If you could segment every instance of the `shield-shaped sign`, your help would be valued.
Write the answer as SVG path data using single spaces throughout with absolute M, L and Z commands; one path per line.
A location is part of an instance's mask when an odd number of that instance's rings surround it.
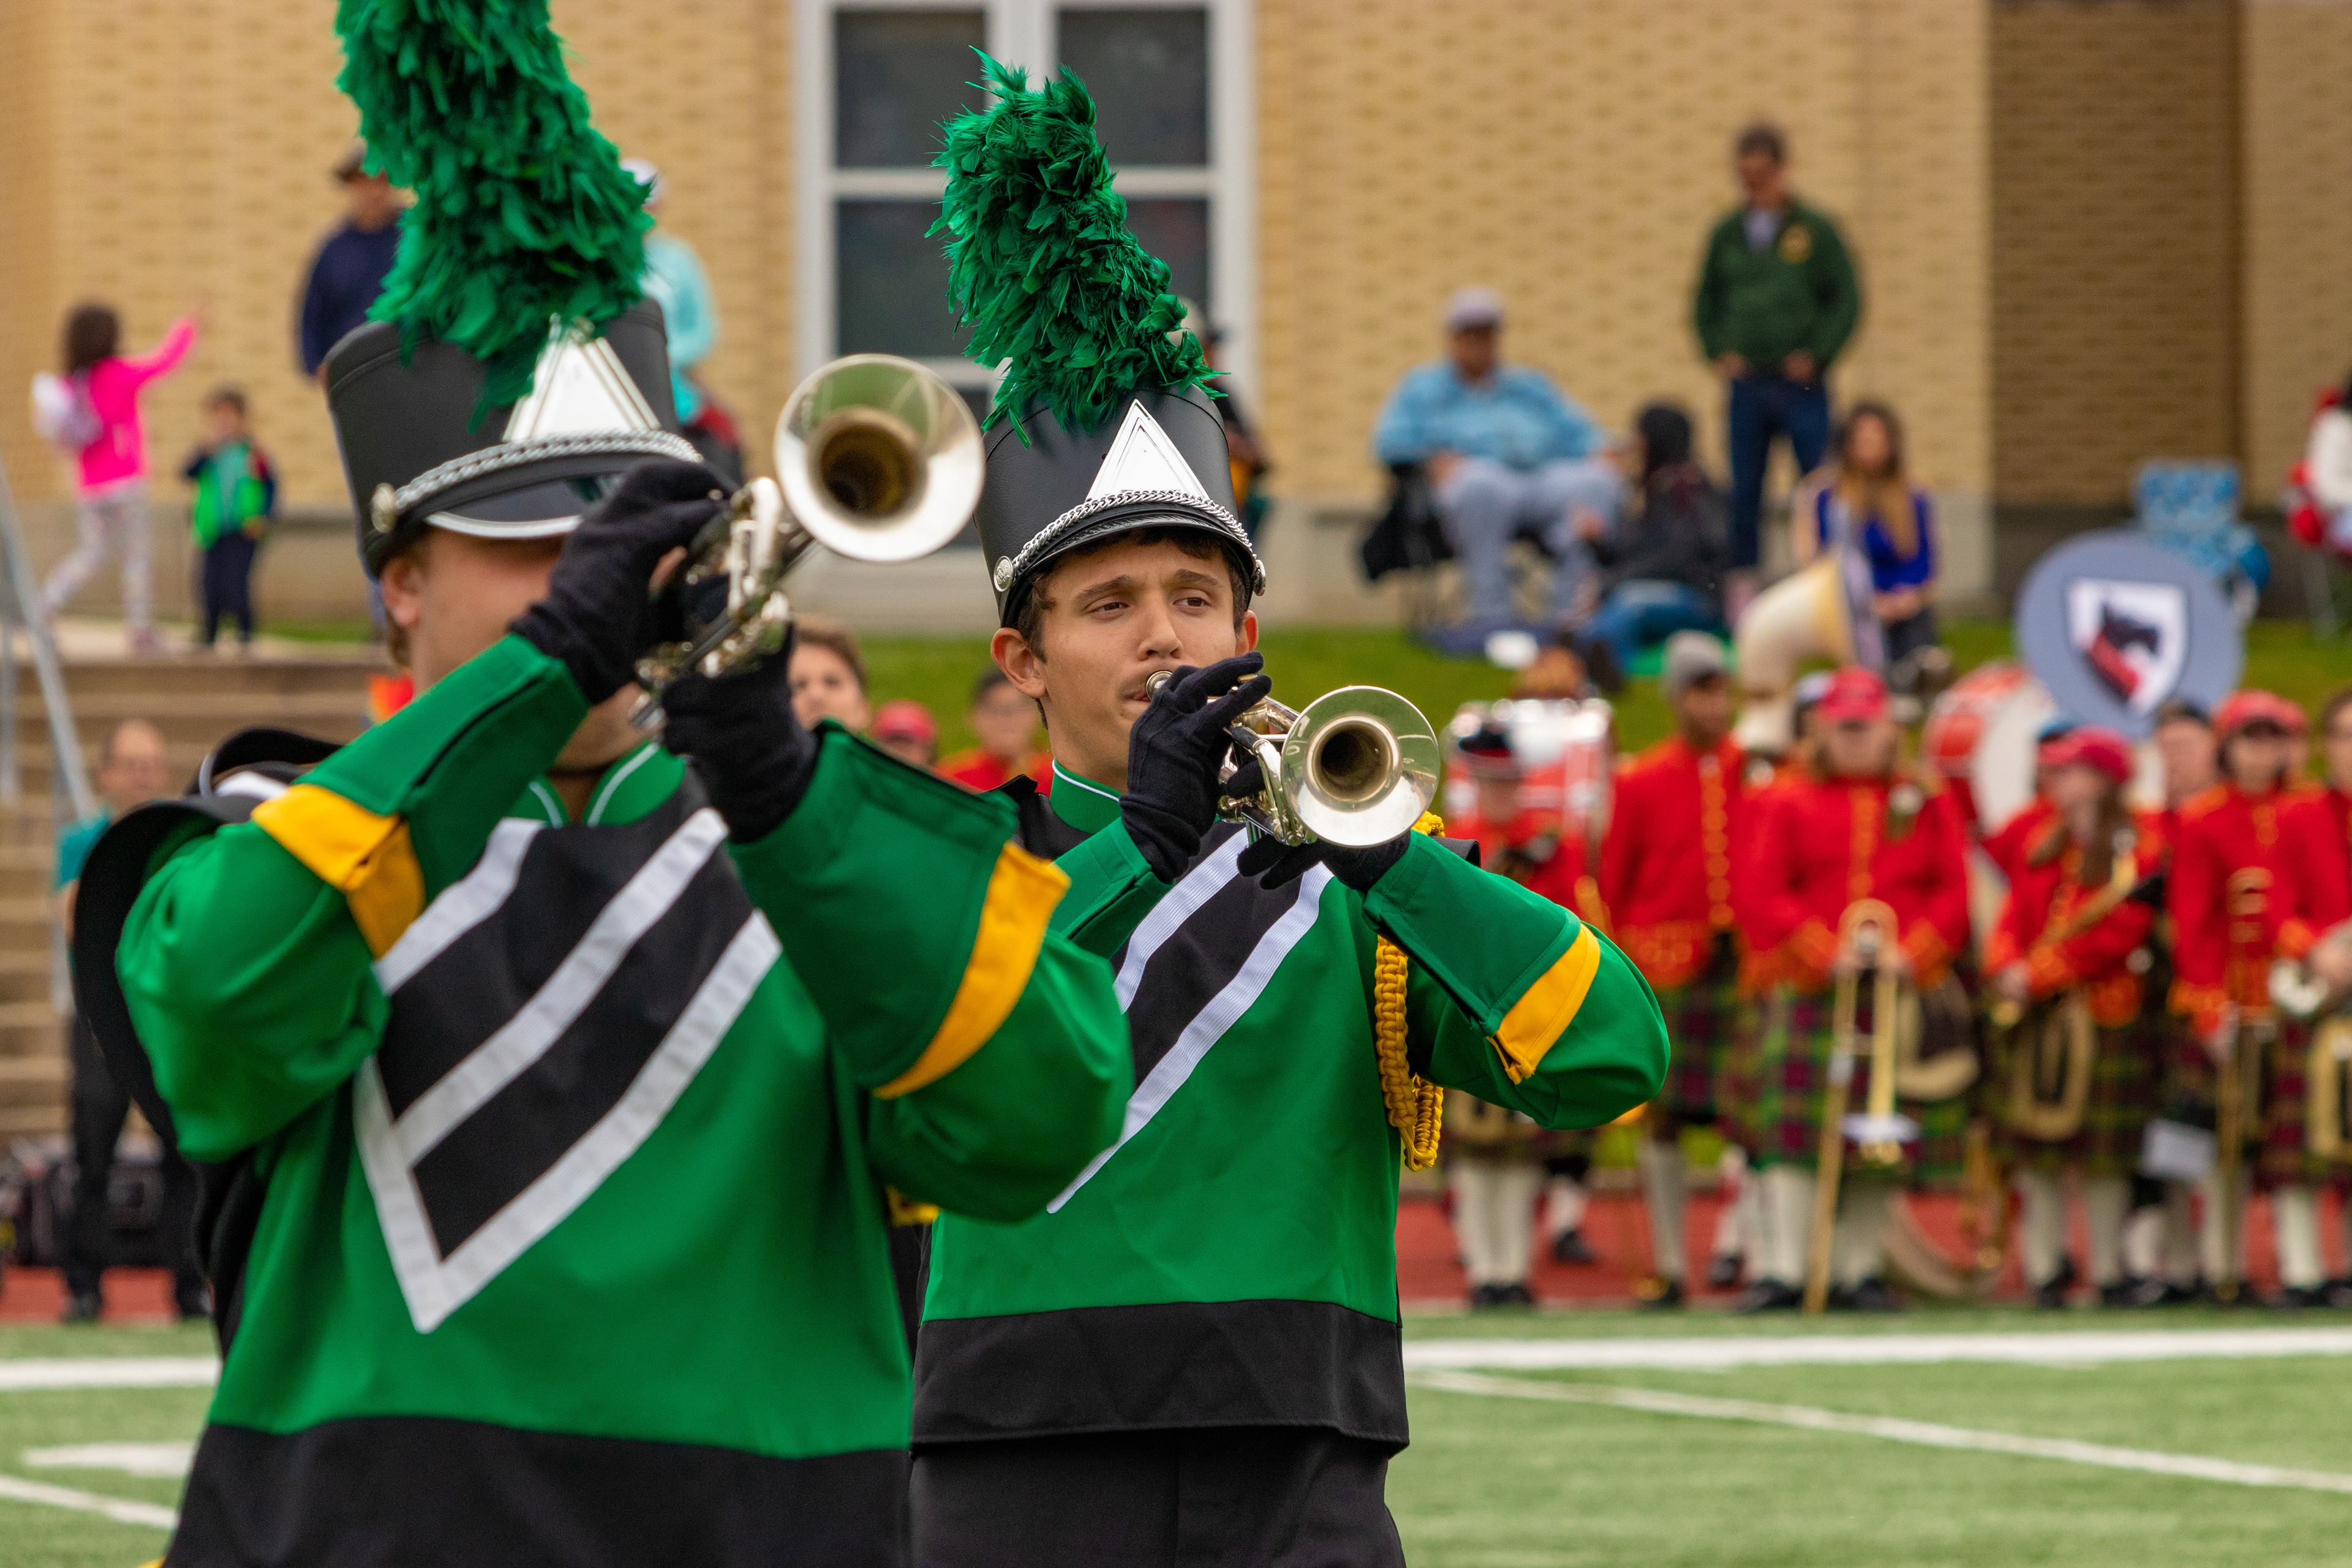
M 2094 678 L 2132 713 L 2148 714 L 2175 693 L 2185 665 L 2188 642 L 2188 599 L 2178 584 L 2084 577 L 2067 584 L 2068 635 Z
M 2134 531 L 2118 530 L 2077 534 L 2036 562 L 2019 595 L 2014 626 L 2018 651 L 2062 714 L 2140 737 L 2148 733 L 2156 710 L 2170 699 L 2187 699 L 2210 710 L 2237 685 L 2243 663 L 2242 631 L 2218 588 L 2199 564 Z

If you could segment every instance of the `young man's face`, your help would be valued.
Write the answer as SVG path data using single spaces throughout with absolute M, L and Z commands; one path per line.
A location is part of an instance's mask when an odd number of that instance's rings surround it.
M 2255 722 L 2237 731 L 2224 749 L 2225 763 L 2232 782 L 2243 792 L 2259 793 L 2276 785 L 2286 770 L 2290 754 L 2288 739 L 2284 730 L 2265 722 Z
M 386 563 L 380 576 L 385 614 L 407 637 L 410 670 L 420 693 L 503 638 L 510 622 L 545 595 L 563 540 L 489 540 L 428 527 L 415 545 Z M 633 684 L 592 710 L 557 761 L 561 769 L 597 767 L 631 749 L 645 737 L 629 720 L 640 693 Z
M 2208 726 L 2189 719 L 2177 719 L 2159 725 L 2155 731 L 2155 742 L 2164 771 L 2167 792 L 2177 803 L 2210 787 L 2219 779 L 2214 735 Z
M 1828 772 L 1839 777 L 1866 777 L 1884 773 L 1892 763 L 1895 738 L 1894 725 L 1889 719 L 1843 720 L 1822 728 L 1823 758 Z
M 1744 195 L 1751 206 L 1760 208 L 1780 206 L 1786 189 L 1785 166 L 1777 159 L 1763 151 L 1752 151 L 1737 155 L 1736 172 Z
M 788 676 L 796 716 L 803 726 L 813 726 L 826 717 L 834 719 L 854 732 L 862 732 L 870 721 L 870 704 L 854 669 L 835 650 L 812 643 L 800 643 L 793 649 Z
M 1676 695 L 1674 704 L 1680 725 L 1689 738 L 1711 746 L 1729 732 L 1736 700 L 1728 676 L 1717 674 L 1689 680 Z
M 1257 628 L 1254 612 L 1237 616 L 1232 573 L 1221 550 L 1198 557 L 1165 539 L 1148 543 L 1115 539 L 1102 548 L 1080 553 L 1054 566 L 1032 587 L 1041 609 L 1034 645 L 1010 627 L 996 632 L 992 653 L 1021 695 L 1041 702 L 1055 755 L 1087 777 L 1124 788 L 1129 729 L 1150 702 L 1145 682 L 1153 673 L 1182 666 L 1203 667 L 1255 648 Z
M 1033 751 L 1037 722 L 1037 710 L 1034 701 L 1008 682 L 992 685 L 973 705 L 968 717 L 982 751 L 992 756 L 1015 765 L 1026 759 Z

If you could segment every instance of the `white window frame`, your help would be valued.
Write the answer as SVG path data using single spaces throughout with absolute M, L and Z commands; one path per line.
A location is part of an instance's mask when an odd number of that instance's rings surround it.
M 1094 9 L 1205 9 L 1210 18 L 1209 166 L 1205 169 L 1132 166 L 1118 169 L 1114 188 L 1126 198 L 1205 196 L 1210 201 L 1210 278 L 1217 323 L 1225 331 L 1218 352 L 1222 368 L 1245 386 L 1255 384 L 1257 331 L 1254 0 L 794 0 L 793 50 L 795 223 L 794 333 L 800 374 L 805 375 L 836 355 L 835 206 L 842 199 L 938 199 L 945 174 L 937 169 L 841 169 L 835 164 L 835 70 L 831 50 L 837 10 L 970 10 L 983 14 L 986 47 L 994 58 L 1027 67 L 1036 81 L 1040 61 L 1057 61 L 1054 20 L 1062 4 Z M 961 358 L 923 362 L 955 385 L 992 386 L 994 374 Z

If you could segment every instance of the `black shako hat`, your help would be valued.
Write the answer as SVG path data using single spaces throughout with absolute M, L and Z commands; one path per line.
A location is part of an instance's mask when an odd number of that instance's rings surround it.
M 1014 623 L 1034 577 L 1057 558 L 1118 532 L 1159 527 L 1194 530 L 1212 535 L 1232 558 L 1250 595 L 1265 591 L 1265 569 L 1237 516 L 1223 421 L 1211 397 L 1198 386 L 1137 389 L 1124 396 L 1114 417 L 1090 431 L 1067 431 L 1043 405 L 1033 405 L 1018 426 L 1003 420 L 988 433 L 986 475 L 976 520 L 1003 625 Z
M 404 363 L 401 327 L 390 321 L 370 321 L 344 336 L 323 363 L 328 398 L 358 520 L 361 552 L 371 575 L 427 525 L 491 538 L 532 539 L 567 534 L 628 468 L 648 457 L 700 460 L 677 429 L 664 322 L 658 304 L 644 300 L 612 320 L 598 338 L 552 328 L 526 395 L 510 405 L 479 408 L 488 372 L 482 361 L 462 348 L 433 339 L 418 342 Z

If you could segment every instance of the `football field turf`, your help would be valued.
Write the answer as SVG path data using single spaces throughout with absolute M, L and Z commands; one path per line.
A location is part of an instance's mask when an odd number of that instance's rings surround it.
M 2352 1313 L 2032 1314 L 2008 1310 L 1806 1323 L 1591 1311 L 1412 1318 L 1407 1331 L 1414 1443 L 1392 1468 L 1391 1500 L 1415 1568 L 1739 1568 L 2063 1564 L 2074 1568 L 2352 1563 Z M 181 1446 L 196 1436 L 207 1394 L 201 1386 L 115 1387 L 126 1366 L 183 1384 L 208 1341 L 193 1329 L 0 1329 L 0 1568 L 134 1568 L 160 1552 Z

